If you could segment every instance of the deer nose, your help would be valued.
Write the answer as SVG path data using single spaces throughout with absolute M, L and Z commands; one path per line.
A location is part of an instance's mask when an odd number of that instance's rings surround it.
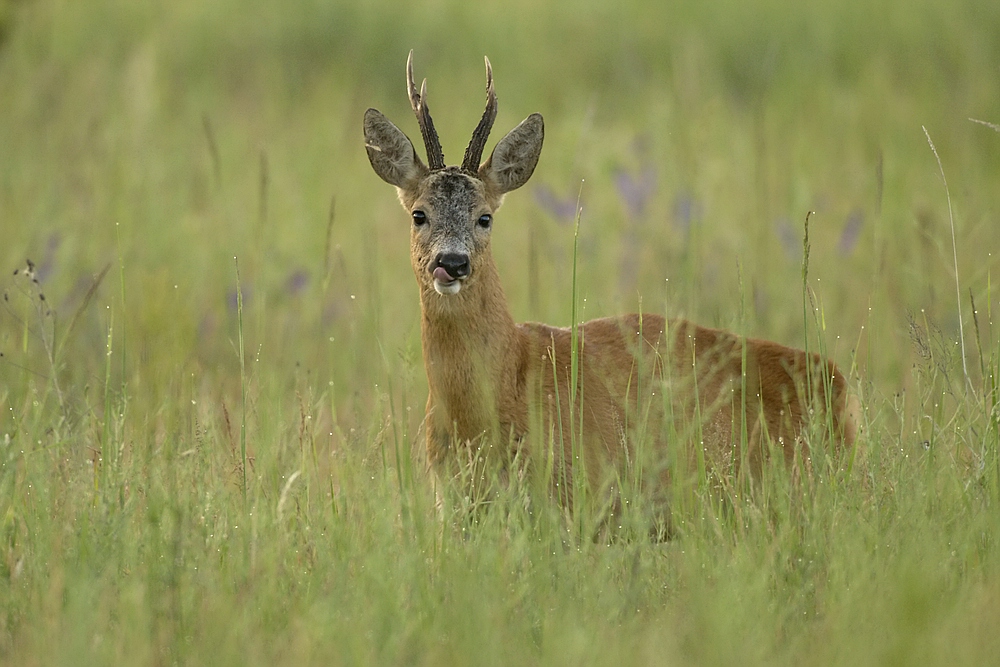
M 450 278 L 455 279 L 465 278 L 469 275 L 470 269 L 469 258 L 467 254 L 455 253 L 442 253 L 437 256 L 435 263 L 435 268 L 443 268 L 447 273 Z

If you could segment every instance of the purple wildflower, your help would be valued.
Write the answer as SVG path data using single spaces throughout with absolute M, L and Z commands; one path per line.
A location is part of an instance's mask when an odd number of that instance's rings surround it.
M 850 255 L 853 251 L 860 237 L 860 233 L 864 223 L 864 214 L 861 209 L 855 208 L 849 215 L 842 231 L 838 245 L 838 250 L 841 255 L 846 256 Z
M 303 290 L 307 285 L 309 281 L 309 274 L 305 269 L 299 268 L 290 273 L 286 281 L 286 289 L 289 294 L 294 296 Z
M 781 218 L 776 223 L 777 233 L 787 256 L 792 259 L 801 259 L 802 251 L 802 242 L 791 222 L 788 218 Z
M 577 197 L 574 194 L 566 197 L 560 197 L 550 188 L 546 185 L 538 185 L 533 189 L 534 198 L 539 205 L 555 217 L 557 221 L 564 222 L 572 221 L 575 218 Z
M 646 167 L 636 176 L 622 170 L 616 171 L 615 182 L 619 195 L 625 205 L 630 218 L 638 221 L 644 213 L 649 200 L 655 190 L 656 180 L 655 171 L 650 167 Z
M 35 277 L 41 284 L 51 274 L 55 266 L 55 255 L 61 244 L 61 236 L 58 232 L 54 232 L 48 237 L 44 254 L 42 259 L 35 269 Z
M 676 197 L 673 206 L 673 219 L 675 224 L 681 231 L 686 233 L 690 228 L 692 224 L 700 221 L 702 214 L 702 208 L 700 202 L 687 192 L 679 192 Z

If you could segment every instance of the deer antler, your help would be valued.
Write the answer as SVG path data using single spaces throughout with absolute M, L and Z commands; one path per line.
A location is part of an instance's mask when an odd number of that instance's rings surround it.
M 431 170 L 441 169 L 445 166 L 443 153 L 438 135 L 434 127 L 426 101 L 426 79 L 423 80 L 419 93 L 417 91 L 413 76 L 412 61 L 413 53 L 411 49 L 408 58 L 406 68 L 408 93 L 412 108 L 417 118 L 427 153 L 428 165 Z
M 492 68 L 489 59 L 485 58 L 487 78 L 487 96 L 486 107 L 479 123 L 474 132 L 463 159 L 462 170 L 475 176 L 478 172 L 480 162 L 485 145 L 497 114 L 497 98 L 494 90 Z

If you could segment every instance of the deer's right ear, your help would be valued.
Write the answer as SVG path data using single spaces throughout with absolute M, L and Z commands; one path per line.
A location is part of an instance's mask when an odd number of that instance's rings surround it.
M 406 189 L 426 173 L 427 169 L 416 154 L 411 142 L 405 134 L 376 109 L 367 109 L 364 119 L 365 148 L 374 171 L 385 181 L 399 188 Z

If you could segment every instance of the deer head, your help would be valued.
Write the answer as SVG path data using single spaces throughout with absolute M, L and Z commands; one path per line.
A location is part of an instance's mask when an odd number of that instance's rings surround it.
M 374 171 L 385 181 L 396 187 L 402 205 L 411 215 L 411 262 L 422 292 L 448 296 L 473 287 L 483 268 L 491 265 L 490 236 L 494 214 L 501 204 L 505 194 L 523 185 L 533 173 L 542 148 L 544 129 L 541 114 L 531 114 L 497 144 L 488 160 L 479 163 L 497 112 L 497 104 L 490 62 L 486 59 L 487 83 L 486 108 L 468 146 L 461 166 L 446 166 L 439 139 L 429 112 L 425 79 L 418 91 L 414 82 L 411 50 L 406 67 L 408 95 L 422 134 L 428 161 L 425 165 L 415 151 L 411 140 L 379 111 L 369 108 L 363 117 L 366 150 Z

